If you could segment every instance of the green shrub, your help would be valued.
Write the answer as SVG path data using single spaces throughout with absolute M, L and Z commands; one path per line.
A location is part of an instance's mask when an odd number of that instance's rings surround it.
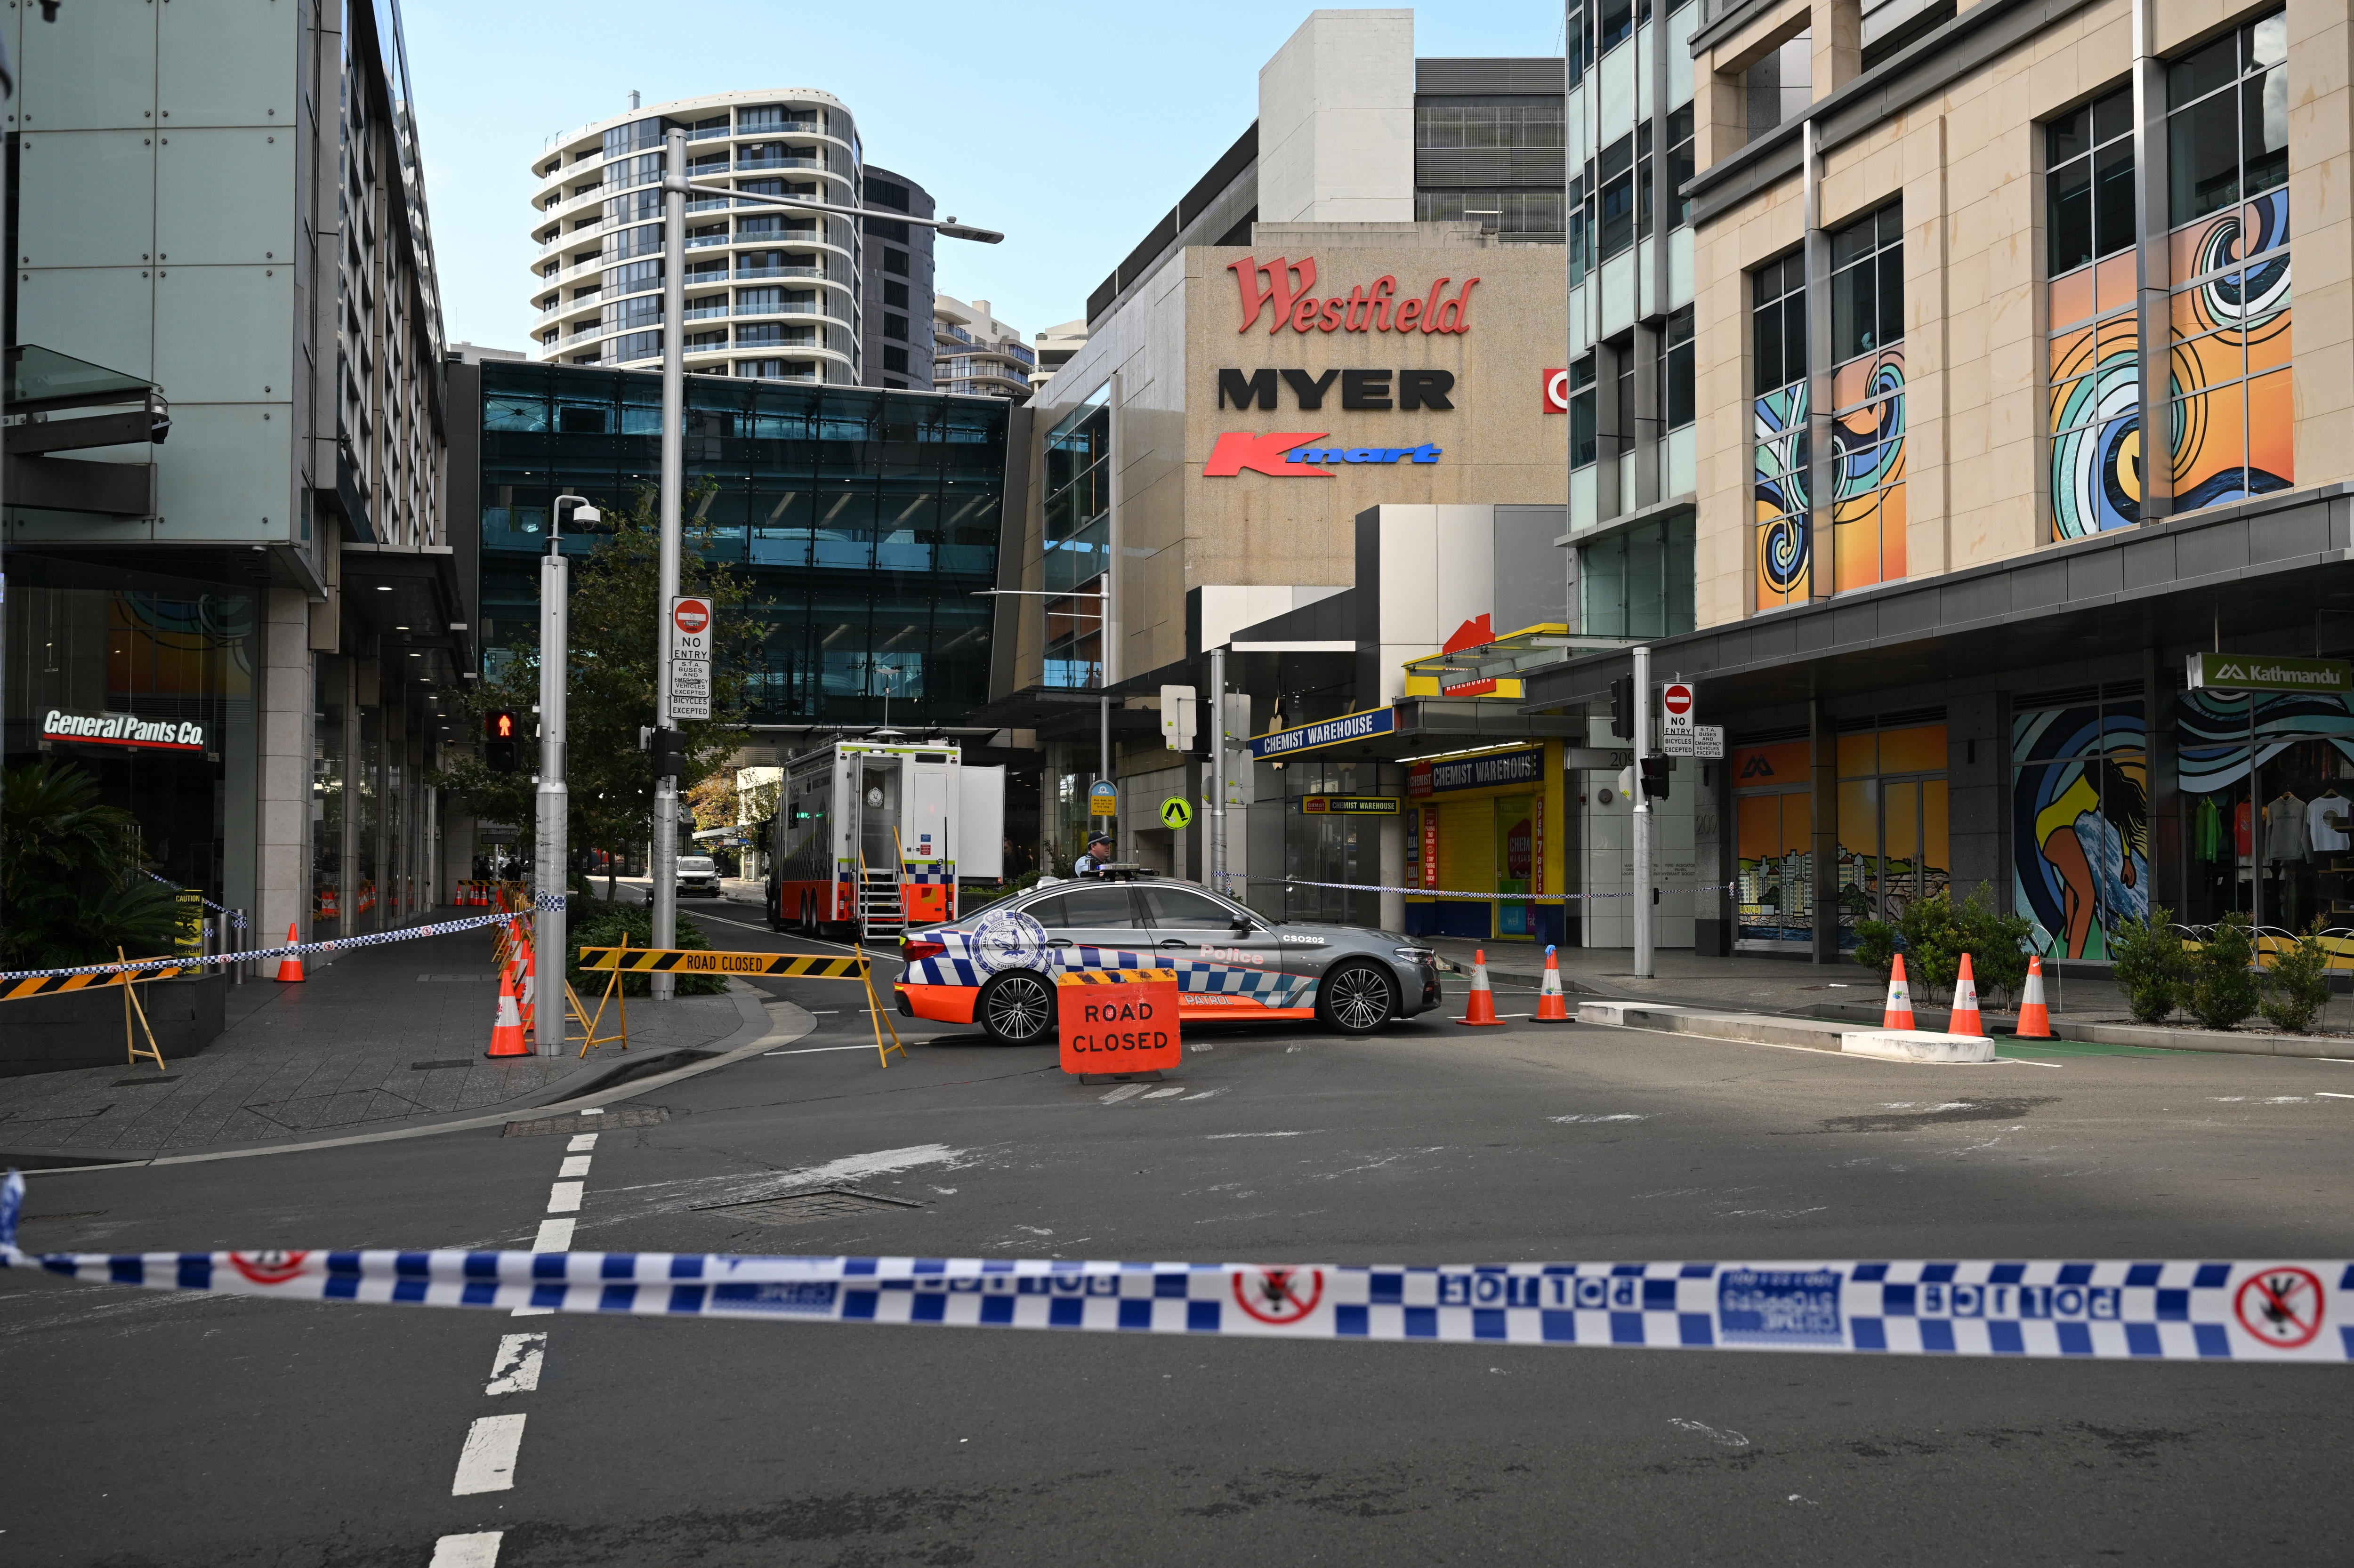
M 1889 980 L 1894 954 L 1901 948 L 1900 933 L 1896 926 L 1888 922 L 1868 918 L 1860 920 L 1855 924 L 1857 941 L 1850 954 L 1856 963 L 1877 973 L 1883 987 Z
M 568 929 L 567 978 L 583 1002 L 591 1009 L 611 978 L 608 970 L 584 970 L 579 967 L 578 949 L 586 946 L 619 946 L 625 931 L 632 948 L 652 946 L 652 911 L 642 904 L 590 899 L 575 893 L 567 898 Z M 675 977 L 676 995 L 718 995 L 726 991 L 725 976 L 685 973 Z M 675 925 L 677 948 L 709 950 L 711 942 L 693 921 L 680 916 Z M 625 972 L 620 982 L 622 994 L 632 997 L 650 995 L 651 975 Z
M 1934 1001 L 1939 990 L 1949 991 L 1958 973 L 1959 956 L 1963 949 L 1955 909 L 1946 890 L 1941 889 L 1934 895 L 1911 901 L 1902 912 L 1896 923 L 1906 961 L 1907 976 L 1916 1002 Z
M 2311 1030 L 2330 998 L 2327 970 L 2330 955 L 2319 938 L 2325 923 L 2317 916 L 2306 933 L 2293 944 L 2275 952 L 2271 968 L 2264 981 L 2260 1012 L 2269 1023 L 2290 1033 L 2303 1033 Z
M 2188 1008 L 2204 1029 L 2229 1031 L 2257 1011 L 2263 997 L 2258 976 L 2253 967 L 2254 956 L 2252 928 L 2247 916 L 2234 912 L 2219 920 L 2196 957 Z
M 2023 915 L 2000 913 L 1995 906 L 1990 885 L 1981 882 L 1954 913 L 1957 947 L 1972 956 L 1975 980 L 1981 994 L 1998 992 L 2007 999 L 2016 996 L 2024 984 L 2028 968 L 2027 943 L 2033 923 Z
M 153 880 L 142 870 L 138 825 L 128 810 L 101 804 L 98 782 L 79 768 L 46 758 L 6 773 L 0 784 L 0 906 L 6 916 L 0 927 L 0 958 L 11 967 L 50 967 L 114 960 L 119 948 L 133 958 L 169 955 L 183 927 L 177 889 Z
M 2110 935 L 2114 980 L 2125 996 L 2131 1016 L 2142 1023 L 2159 1023 L 2187 1001 L 2193 977 L 2193 959 L 2172 923 L 2169 909 L 2153 905 L 2147 918 L 2125 920 Z

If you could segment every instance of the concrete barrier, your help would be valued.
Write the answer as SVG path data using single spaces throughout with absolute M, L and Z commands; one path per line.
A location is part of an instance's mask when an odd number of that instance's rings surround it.
M 1846 1054 L 1918 1063 L 1992 1063 L 1996 1058 L 1993 1041 L 1988 1037 L 1914 1031 L 1850 1032 L 1841 1036 L 1841 1050 Z

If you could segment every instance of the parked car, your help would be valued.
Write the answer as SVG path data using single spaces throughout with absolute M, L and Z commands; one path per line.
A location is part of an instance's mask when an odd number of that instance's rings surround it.
M 1133 880 L 1047 879 L 968 918 L 911 930 L 902 939 L 905 970 L 895 989 L 902 1015 L 981 1026 L 1000 1044 L 1034 1044 L 1055 1033 L 1055 973 L 1086 969 L 1174 969 L 1178 973 L 1180 1017 L 1185 1022 L 1314 1020 L 1342 1034 L 1363 1034 L 1439 1004 L 1440 990 L 1434 951 L 1397 934 L 1336 925 L 1278 922 L 1193 885 L 1139 876 Z
M 717 896 L 721 892 L 719 873 L 712 856 L 683 855 L 676 862 L 677 885 L 679 893 Z

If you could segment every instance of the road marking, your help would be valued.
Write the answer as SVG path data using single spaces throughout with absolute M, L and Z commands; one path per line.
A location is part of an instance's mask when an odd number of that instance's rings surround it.
M 1170 1097 L 1182 1095 L 1187 1091 L 1182 1086 L 1172 1086 L 1150 1091 L 1143 1096 L 1143 1099 L 1159 1099 Z
M 583 1116 L 596 1116 L 604 1114 L 602 1107 L 588 1107 L 578 1113 Z
M 1214 1140 L 1223 1139 L 1261 1138 L 1287 1138 L 1305 1135 L 1305 1129 L 1259 1132 L 1235 1132 L 1223 1134 L 1204 1135 L 1208 1139 Z
M 1998 1061 L 2016 1065 L 2022 1065 L 2058 1069 L 2064 1065 L 2057 1062 L 2043 1062 L 2016 1057 L 1999 1057 Z
M 548 1335 L 542 1332 L 504 1335 L 499 1344 L 491 1377 L 483 1392 L 490 1396 L 536 1391 Z
M 1547 1118 L 1552 1121 L 1564 1124 L 1632 1122 L 1647 1119 L 1646 1115 L 1635 1113 L 1580 1113 Z
M 560 1164 L 558 1174 L 560 1178 L 584 1178 L 590 1172 L 591 1156 L 585 1154 L 568 1155 Z
M 832 1051 L 873 1051 L 875 1047 L 870 1043 L 857 1044 L 831 1047 L 805 1048 L 762 1053 L 764 1056 L 782 1056 L 804 1054 L 818 1054 Z
M 2328 1091 L 2315 1091 L 2316 1095 L 2327 1097 L 2335 1097 L 2354 1099 L 2354 1094 L 2349 1094 Z
M 1115 1088 L 1101 1097 L 1101 1104 L 1113 1105 L 1146 1092 L 1146 1086 L 1140 1084 L 1128 1084 Z
M 436 1542 L 429 1568 L 495 1568 L 504 1531 L 486 1531 L 441 1537 Z
M 541 1223 L 530 1251 L 536 1253 L 561 1253 L 569 1251 L 577 1222 L 570 1218 L 548 1218 Z
M 586 1152 L 595 1150 L 599 1134 L 591 1132 L 574 1135 L 570 1139 L 567 1147 L 567 1152 Z
M 514 1489 L 514 1474 L 526 1417 L 523 1413 L 477 1418 L 469 1429 L 457 1467 L 451 1495 L 465 1496 Z
M 578 1213 L 581 1205 L 584 1187 L 583 1182 L 559 1181 L 552 1185 L 546 1212 L 552 1214 Z

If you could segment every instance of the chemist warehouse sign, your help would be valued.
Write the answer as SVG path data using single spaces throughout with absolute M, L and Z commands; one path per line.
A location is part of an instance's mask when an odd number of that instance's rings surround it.
M 1313 256 L 1259 263 L 1248 257 L 1228 265 L 1239 287 L 1239 333 L 1261 327 L 1269 334 L 1462 334 L 1469 331 L 1471 297 L 1479 278 L 1437 277 L 1422 294 L 1403 291 L 1393 274 L 1317 293 L 1319 270 Z M 1302 415 L 1317 414 L 1335 388 L 1342 411 L 1452 412 L 1453 374 L 1434 369 L 1367 370 L 1228 369 L 1219 369 L 1219 407 L 1276 408 L 1278 377 Z M 1204 477 L 1231 479 L 1248 472 L 1284 478 L 1329 478 L 1341 465 L 1430 465 L 1441 461 L 1445 449 L 1417 429 L 1410 444 L 1326 445 L 1331 430 L 1221 431 L 1204 464 Z

